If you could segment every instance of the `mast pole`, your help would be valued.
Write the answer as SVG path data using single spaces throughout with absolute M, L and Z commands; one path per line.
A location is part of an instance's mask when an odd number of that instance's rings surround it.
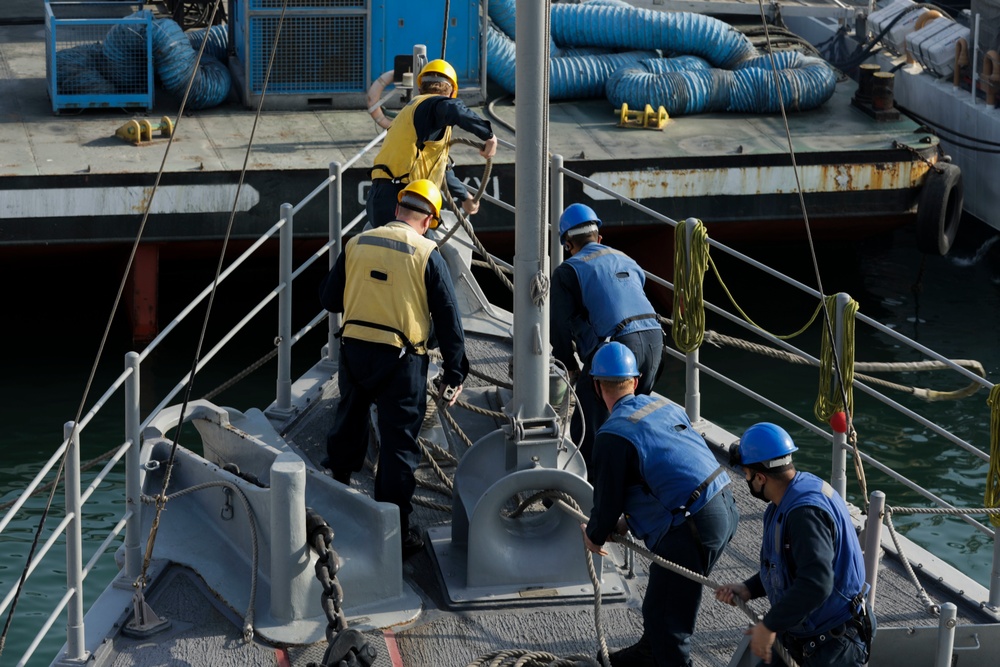
M 516 0 L 517 57 L 516 62 L 516 110 L 515 117 L 517 132 L 515 190 L 515 228 L 516 232 L 514 266 L 514 373 L 513 414 L 523 419 L 536 419 L 546 416 L 549 355 L 549 317 L 548 294 L 539 306 L 534 304 L 531 293 L 532 281 L 540 271 L 548 273 L 545 250 L 540 241 L 547 211 L 548 110 L 545 74 L 549 64 L 546 46 L 548 42 L 548 3 L 535 0 Z

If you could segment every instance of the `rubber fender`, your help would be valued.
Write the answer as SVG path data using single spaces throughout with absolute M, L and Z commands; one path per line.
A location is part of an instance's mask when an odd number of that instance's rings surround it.
M 960 168 L 953 164 L 940 162 L 928 171 L 919 196 L 916 223 L 916 236 L 918 249 L 925 253 L 945 255 L 949 252 L 960 225 L 964 201 L 964 186 Z

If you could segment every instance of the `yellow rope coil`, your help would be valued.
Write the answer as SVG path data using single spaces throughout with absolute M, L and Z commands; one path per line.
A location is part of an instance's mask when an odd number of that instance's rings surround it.
M 704 338 L 705 324 L 703 281 L 709 260 L 709 246 L 707 238 L 707 231 L 700 220 L 693 220 L 690 249 L 686 245 L 688 221 L 679 222 L 675 229 L 674 280 L 674 295 L 672 311 L 673 325 L 671 331 L 674 342 L 678 350 L 687 353 L 699 348 Z
M 843 350 L 839 360 L 840 364 L 841 382 L 833 384 L 834 364 L 833 343 L 830 339 L 830 327 L 823 327 L 820 355 L 819 392 L 814 408 L 814 414 L 819 421 L 827 424 L 834 413 L 845 410 L 843 394 L 846 393 L 847 407 L 846 412 L 853 416 L 853 390 L 855 343 L 855 316 L 859 308 L 858 302 L 850 298 L 844 309 L 843 318 Z M 837 295 L 824 297 L 829 321 L 833 324 Z M 845 388 L 841 393 L 841 383 Z
M 990 446 L 990 463 L 987 478 L 984 503 L 986 507 L 995 508 L 1000 507 L 1000 384 L 994 384 L 986 403 L 991 407 Z M 990 521 L 994 527 L 1000 527 L 1000 515 L 990 515 Z

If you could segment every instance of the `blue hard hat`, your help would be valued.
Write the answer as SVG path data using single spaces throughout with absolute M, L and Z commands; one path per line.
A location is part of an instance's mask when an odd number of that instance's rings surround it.
M 636 360 L 631 350 L 623 344 L 616 342 L 609 342 L 598 349 L 592 360 L 590 373 L 593 378 L 601 379 L 616 380 L 639 376 Z
M 590 222 L 595 224 L 597 229 L 603 224 L 593 209 L 586 205 L 578 203 L 574 203 L 567 207 L 560 217 L 559 226 L 560 240 L 565 242 L 566 233 L 571 229 Z
M 777 425 L 769 422 L 762 422 L 752 426 L 745 431 L 738 444 L 738 461 L 734 462 L 741 465 L 760 464 L 767 468 L 773 468 L 785 465 L 791 461 L 791 454 L 798 450 L 791 437 L 784 429 Z

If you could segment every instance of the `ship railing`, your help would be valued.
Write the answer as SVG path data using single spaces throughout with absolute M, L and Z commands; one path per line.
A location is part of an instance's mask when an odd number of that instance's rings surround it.
M 326 255 L 331 265 L 341 249 L 343 236 L 364 219 L 364 211 L 343 225 L 342 172 L 383 140 L 383 132 L 343 165 L 331 162 L 329 176 L 297 205 L 282 204 L 278 221 L 231 263 L 225 270 L 170 322 L 142 352 L 126 354 L 126 368 L 75 427 L 67 423 L 66 438 L 0 522 L 0 534 L 56 464 L 66 456 L 67 513 L 28 566 L 29 577 L 65 530 L 73 563 L 67 561 L 67 592 L 17 665 L 25 665 L 64 608 L 68 607 L 66 659 L 84 658 L 82 604 L 83 581 L 101 555 L 125 532 L 125 577 L 134 578 L 140 576 L 139 539 L 141 507 L 132 503 L 84 568 L 79 544 L 81 528 L 79 520 L 83 505 L 119 462 L 125 458 L 127 498 L 139 498 L 139 444 L 142 432 L 158 412 L 175 400 L 190 378 L 190 370 L 164 397 L 143 421 L 139 414 L 139 372 L 142 363 L 212 291 L 215 282 L 221 283 L 277 233 L 280 240 L 279 283 L 200 359 L 194 372 L 198 374 L 211 359 L 268 304 L 279 298 L 278 371 L 276 398 L 269 411 L 278 413 L 290 409 L 291 347 L 319 325 L 328 314 L 322 311 L 294 334 L 291 330 L 291 287 L 295 278 Z M 80 493 L 79 440 L 81 432 L 123 386 L 125 390 L 127 438 L 84 492 Z M 694 421 L 700 417 L 700 376 L 701 372 L 754 399 L 835 444 L 834 479 L 845 478 L 846 445 L 822 429 L 700 362 L 697 353 L 669 352 L 686 363 L 686 408 Z M 326 190 L 328 194 L 329 240 L 296 269 L 292 269 L 292 239 L 295 214 Z M 562 178 L 569 177 L 606 194 L 650 217 L 655 222 L 676 226 L 677 222 L 584 176 L 563 167 L 561 156 L 553 156 L 551 205 L 553 266 L 561 260 L 561 246 L 558 242 L 558 214 L 562 209 Z M 854 386 L 906 415 L 987 462 L 989 457 L 977 448 L 856 380 Z M 913 349 L 942 362 L 989 389 L 992 384 L 929 349 L 861 314 L 856 318 Z M 819 299 L 820 293 L 710 238 L 712 248 L 735 257 Z M 952 506 L 912 481 L 862 452 L 862 459 L 942 507 Z M 817 364 L 816 359 L 789 344 L 760 331 L 713 304 L 705 304 L 709 310 Z M 341 325 L 339 315 L 329 316 L 329 333 L 323 361 L 337 364 L 335 334 Z M 1000 605 L 1000 575 L 995 575 L 990 588 L 990 605 Z M 7 609 L 16 593 L 16 585 L 0 604 L 0 614 Z M 993 539 L 994 532 L 966 516 L 966 520 Z M 650 280 L 672 290 L 672 283 L 649 273 Z M 485 194 L 484 199 L 510 211 L 512 206 Z M 994 573 L 998 572 L 1000 560 L 994 539 Z
M 832 444 L 830 483 L 843 497 L 847 497 L 846 455 L 854 449 L 848 444 L 846 434 L 827 430 L 702 362 L 698 349 L 685 353 L 667 346 L 668 354 L 685 363 L 685 408 L 692 422 L 700 420 L 700 375 L 705 375 L 735 390 Z M 552 267 L 560 263 L 562 247 L 558 240 L 558 218 L 563 208 L 564 178 L 570 178 L 644 214 L 654 223 L 676 227 L 678 222 L 595 181 L 564 166 L 562 156 L 553 155 L 551 160 L 550 217 Z M 994 541 L 988 605 L 995 610 L 1000 609 L 1000 542 L 992 529 L 900 472 L 881 462 L 865 451 L 857 450 L 861 460 L 938 507 L 957 512 L 957 517 Z M 853 387 L 988 464 L 991 456 L 986 452 L 855 377 Z M 892 339 L 903 346 L 945 365 L 969 381 L 991 391 L 993 383 L 903 334 L 861 313 L 855 313 L 855 320 Z M 817 367 L 819 359 L 721 307 L 706 300 L 705 309 Z M 726 254 L 818 300 L 825 298 L 819 291 L 777 271 L 746 255 L 709 237 L 710 250 Z M 838 358 L 844 359 L 843 313 L 850 297 L 840 294 L 832 314 Z M 646 271 L 647 279 L 674 292 L 674 283 Z
M 142 433 L 162 410 L 173 403 L 190 380 L 190 370 L 171 388 L 143 420 L 139 413 L 139 377 L 142 364 L 212 292 L 272 238 L 279 235 L 280 281 L 198 360 L 193 373 L 198 374 L 252 319 L 277 298 L 279 314 L 278 392 L 270 412 L 280 413 L 290 407 L 291 347 L 322 322 L 328 313 L 322 312 L 293 334 L 291 330 L 291 286 L 294 280 L 321 258 L 329 255 L 331 264 L 339 252 L 342 235 L 352 230 L 365 216 L 364 210 L 345 225 L 341 225 L 342 209 L 341 174 L 381 142 L 385 135 L 384 130 L 344 164 L 331 163 L 329 176 L 298 203 L 282 205 L 278 220 L 231 263 L 163 328 L 142 352 L 128 352 L 124 370 L 75 425 L 72 421 L 65 423 L 65 438 L 0 520 L 1 535 L 55 467 L 62 462 L 65 472 L 64 495 L 66 499 L 66 513 L 31 558 L 23 581 L 28 581 L 62 535 L 67 535 L 67 591 L 46 619 L 17 665 L 26 665 L 64 609 L 68 609 L 66 659 L 85 660 L 83 612 L 83 583 L 95 564 L 125 531 L 123 576 L 135 581 L 141 573 L 142 561 L 140 552 L 141 506 L 134 500 L 140 497 L 140 462 L 139 445 Z M 125 423 L 128 439 L 116 447 L 106 465 L 94 476 L 86 490 L 81 493 L 80 439 L 84 430 L 124 386 L 126 408 Z M 87 501 L 124 457 L 127 509 L 84 567 L 82 561 L 82 510 Z M 294 215 L 325 191 L 329 195 L 331 240 L 311 255 L 297 268 L 292 270 L 292 234 Z M 23 584 L 18 580 L 0 602 L 0 614 L 5 613 Z M 329 356 L 335 363 L 337 347 L 331 330 Z

